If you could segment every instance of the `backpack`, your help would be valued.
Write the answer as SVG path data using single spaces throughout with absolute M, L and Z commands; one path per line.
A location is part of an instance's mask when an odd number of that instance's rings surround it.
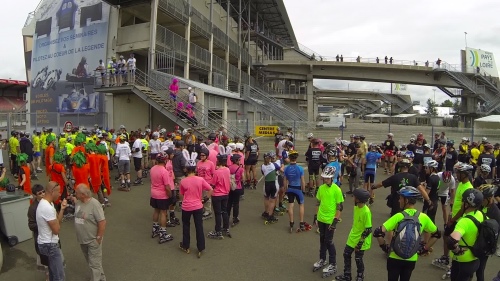
M 419 249 L 421 244 L 422 239 L 421 234 L 421 225 L 419 219 L 420 212 L 418 210 L 412 217 L 404 211 L 400 213 L 402 213 L 404 217 L 399 223 L 396 230 L 395 235 L 391 242 L 391 248 L 397 255 L 403 259 L 408 259 L 415 255 Z
M 230 174 L 230 188 L 232 191 L 236 190 L 238 186 L 236 181 L 235 176 L 238 171 L 241 168 L 239 167 L 238 167 L 234 174 Z
M 465 244 L 467 248 L 469 248 L 474 256 L 479 258 L 486 257 L 495 253 L 499 236 L 499 225 L 497 221 L 493 219 L 488 219 L 486 215 L 482 212 L 484 219 L 481 224 L 474 216 L 468 215 L 464 217 L 471 220 L 475 224 L 478 229 L 478 236 L 473 246 L 469 246 L 462 237 L 462 240 Z

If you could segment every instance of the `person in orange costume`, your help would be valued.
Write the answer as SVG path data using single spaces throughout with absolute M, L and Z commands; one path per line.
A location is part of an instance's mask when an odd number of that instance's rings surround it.
M 54 154 L 53 163 L 50 169 L 50 180 L 58 183 L 61 195 L 58 199 L 54 201 L 54 204 L 57 205 L 61 203 L 61 198 L 65 198 L 69 195 L 66 187 L 68 184 L 68 180 L 66 176 L 66 170 L 64 166 L 65 158 L 62 152 L 59 151 Z
M 75 187 L 79 185 L 80 184 L 84 184 L 89 187 L 89 177 L 90 172 L 86 157 L 84 153 L 80 151 L 77 151 L 72 157 L 72 173 L 75 181 L 74 185 Z
M 110 177 L 108 161 L 107 152 L 106 146 L 103 144 L 97 145 L 97 149 L 100 163 L 103 188 L 99 192 L 103 191 L 104 203 L 106 207 L 108 207 L 112 205 L 109 201 L 108 197 L 111 193 L 112 189 L 110 181 Z
M 85 148 L 84 144 L 85 145 L 86 138 L 84 134 L 82 133 L 78 133 L 75 138 L 74 141 L 75 146 L 72 151 L 70 156 L 74 156 L 77 152 L 82 152 L 85 156 L 86 151 Z
M 54 147 L 55 138 L 52 134 L 48 134 L 50 135 L 47 135 L 46 140 L 47 147 L 45 150 L 45 160 L 46 174 L 48 178 L 50 175 L 50 167 L 52 166 L 54 153 L 55 153 L 55 145 Z
M 98 194 L 101 187 L 102 182 L 101 175 L 101 168 L 98 154 L 96 154 L 97 150 L 97 147 L 95 143 L 88 143 L 85 147 L 87 151 L 87 159 L 89 164 L 90 172 L 90 178 L 91 188 L 95 194 Z M 102 199 L 101 205 L 103 203 L 104 203 Z
M 24 190 L 26 193 L 31 194 L 31 172 L 29 166 L 27 165 L 28 155 L 24 153 L 19 153 L 16 160 L 18 163 L 19 168 L 20 166 L 18 182 L 19 186 L 18 188 Z

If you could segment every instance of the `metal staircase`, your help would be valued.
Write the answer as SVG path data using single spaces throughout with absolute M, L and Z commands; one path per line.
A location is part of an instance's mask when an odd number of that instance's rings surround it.
M 290 125 L 295 121 L 306 122 L 307 118 L 302 115 L 295 110 L 287 106 L 283 103 L 273 98 L 262 90 L 252 86 L 248 85 L 242 85 L 241 93 L 243 98 L 250 103 L 264 110 L 274 118 L 286 125 Z
M 374 109 L 370 110 L 367 114 L 372 114 L 377 112 L 381 109 L 387 104 L 389 104 L 393 105 L 392 109 L 395 111 L 392 113 L 399 113 L 399 114 L 403 113 L 407 110 L 413 106 L 414 105 L 410 102 L 404 100 L 396 94 L 390 94 L 379 92 L 378 93 L 378 94 L 381 98 L 382 104 Z M 393 106 L 398 106 L 396 107 L 400 109 L 398 110 L 394 110 L 397 109 Z

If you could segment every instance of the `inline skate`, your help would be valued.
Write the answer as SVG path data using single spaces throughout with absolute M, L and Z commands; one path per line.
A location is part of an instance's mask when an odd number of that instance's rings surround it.
M 337 268 L 336 265 L 333 264 L 329 264 L 328 266 L 323 269 L 322 274 L 322 278 L 326 278 L 330 276 L 335 274 L 337 272 Z
M 221 231 L 218 232 L 214 231 L 210 231 L 207 236 L 208 238 L 221 240 L 224 239 L 224 236 L 223 236 Z
M 313 272 L 314 272 L 322 268 L 328 264 L 328 262 L 322 259 L 320 259 L 320 260 L 315 263 L 314 262 L 313 268 Z

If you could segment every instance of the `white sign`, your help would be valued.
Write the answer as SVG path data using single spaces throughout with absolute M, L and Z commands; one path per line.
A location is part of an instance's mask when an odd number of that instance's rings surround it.
M 491 75 L 493 77 L 499 77 L 493 53 L 477 49 L 470 48 L 466 48 L 466 55 L 465 53 L 466 61 L 466 65 L 468 72 L 473 71 L 478 72 L 481 74 Z
M 406 94 L 408 91 L 408 86 L 405 84 L 396 83 L 392 83 L 392 92 L 396 94 Z

